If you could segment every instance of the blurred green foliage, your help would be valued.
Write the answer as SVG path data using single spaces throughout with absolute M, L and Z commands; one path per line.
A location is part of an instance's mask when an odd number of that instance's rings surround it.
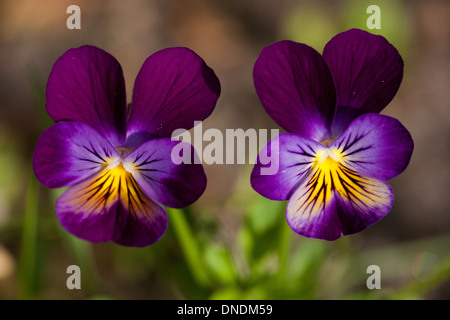
M 168 209 L 169 228 L 165 236 L 155 245 L 145 248 L 129 248 L 111 244 L 91 244 L 73 237 L 59 226 L 53 212 L 54 203 L 62 191 L 52 191 L 48 198 L 39 196 L 40 187 L 32 176 L 27 191 L 19 260 L 19 299 L 45 298 L 48 290 L 58 281 L 60 290 L 65 290 L 65 268 L 72 263 L 80 266 L 82 273 L 82 293 L 71 298 L 104 299 L 160 298 L 177 299 L 420 299 L 450 279 L 450 256 L 446 244 L 450 240 L 450 236 L 445 236 L 365 251 L 359 249 L 358 235 L 350 236 L 331 242 L 299 237 L 288 227 L 284 218 L 285 202 L 271 201 L 255 194 L 249 196 L 249 205 L 234 240 L 230 243 L 213 233 L 208 237 L 198 238 L 192 228 L 204 218 L 195 213 L 194 207 L 182 210 Z M 378 264 L 382 271 L 382 290 L 370 290 L 364 285 L 367 279 L 366 268 L 372 264 Z M 59 268 L 59 275 L 52 272 L 55 268 Z M 408 267 L 413 266 L 412 273 L 408 272 Z M 124 292 L 118 288 L 130 288 Z
M 299 2 L 297 6 L 287 14 L 282 24 L 280 34 L 280 39 L 288 39 L 307 44 L 321 52 L 328 41 L 336 34 L 352 28 L 358 28 L 376 34 L 382 35 L 390 41 L 399 51 L 403 56 L 407 53 L 405 49 L 409 35 L 407 25 L 405 10 L 407 9 L 401 0 L 362 0 L 354 1 L 348 0 L 347 1 L 327 2 L 326 6 L 323 1 Z M 368 29 L 367 24 L 367 20 L 372 14 L 367 12 L 367 8 L 371 5 L 376 5 L 380 8 L 381 18 L 381 29 Z

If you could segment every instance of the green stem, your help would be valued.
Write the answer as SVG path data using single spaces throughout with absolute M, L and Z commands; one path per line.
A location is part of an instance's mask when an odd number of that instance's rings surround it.
M 166 208 L 169 216 L 169 220 L 173 227 L 177 239 L 179 243 L 191 273 L 197 283 L 202 286 L 206 286 L 209 284 L 209 280 L 204 270 L 202 263 L 202 259 L 199 246 L 187 221 L 185 216 L 188 211 L 187 208 L 181 210 L 185 212 L 169 208 Z
M 280 248 L 279 259 L 278 280 L 279 286 L 283 286 L 286 279 L 287 270 L 290 253 L 292 236 L 291 235 L 292 231 L 287 223 L 283 223 L 281 229 L 282 227 L 280 238 Z
M 23 221 L 23 229 L 20 248 L 18 274 L 18 295 L 19 299 L 33 299 L 35 294 L 36 280 L 36 247 L 37 225 L 38 188 L 37 182 L 33 174 L 29 181 L 25 203 L 25 209 Z

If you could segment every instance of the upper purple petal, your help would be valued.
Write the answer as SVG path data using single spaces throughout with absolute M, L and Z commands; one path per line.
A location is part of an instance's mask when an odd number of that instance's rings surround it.
M 116 151 L 112 146 L 110 142 L 101 136 L 98 132 L 88 125 L 82 122 L 70 121 L 65 121 L 54 124 L 42 133 L 37 142 L 33 156 L 33 169 L 37 178 L 41 183 L 50 188 L 57 188 L 75 184 L 101 172 L 109 159 L 118 155 Z
M 133 174 L 136 181 L 145 194 L 150 198 L 155 200 L 164 205 L 175 208 L 181 208 L 191 204 L 197 200 L 203 193 L 206 187 L 206 176 L 201 164 L 194 163 L 194 158 L 196 158 L 195 150 L 192 145 L 181 141 L 173 141 L 169 138 L 160 138 L 150 140 L 146 142 L 133 152 L 127 156 L 125 160 L 134 170 Z M 172 152 L 176 152 L 178 157 L 179 152 L 183 153 L 183 158 L 187 159 L 189 163 L 181 163 L 177 164 L 172 158 Z M 184 154 L 186 152 L 190 154 Z
M 395 95 L 401 83 L 403 75 L 403 61 L 397 50 L 383 36 L 375 35 L 359 29 L 351 29 L 335 36 L 326 45 L 323 52 L 323 56 L 331 71 L 336 88 L 336 116 L 333 126 L 333 135 L 338 136 L 352 120 L 363 113 L 378 113 L 385 108 Z
M 115 58 L 108 53 L 98 48 L 88 45 L 69 50 L 58 59 L 52 70 L 47 84 L 46 99 L 46 108 L 49 115 L 54 121 L 65 120 L 71 120 L 80 121 L 88 124 L 110 140 L 114 146 L 120 146 L 124 143 L 126 124 L 126 97 L 124 80 L 121 67 Z
M 396 119 L 388 116 L 377 114 L 366 114 L 357 118 L 349 125 L 347 129 L 330 147 L 337 149 L 346 165 L 350 168 L 364 175 L 382 180 L 387 180 L 395 177 L 405 170 L 409 163 L 413 152 L 414 144 L 411 136 L 407 129 Z
M 283 128 L 288 132 L 297 133 L 312 140 L 319 141 L 331 138 L 331 124 L 333 120 L 335 111 L 335 89 L 330 71 L 320 54 L 312 48 L 306 45 L 289 41 L 280 41 L 263 49 L 255 64 L 253 72 L 255 87 L 260 100 L 267 113 Z
M 260 152 L 256 163 L 251 174 L 251 184 L 253 189 L 265 197 L 274 200 L 286 201 L 310 173 L 311 168 L 319 151 L 325 149 L 325 147 L 314 141 L 304 138 L 297 134 L 287 133 L 283 133 L 271 140 Z
M 128 121 L 127 144 L 136 146 L 151 136 L 170 137 L 173 131 L 180 128 L 189 129 L 193 127 L 196 120 L 201 121 L 208 117 L 212 112 L 220 94 L 220 84 L 212 69 L 208 67 L 201 57 L 189 49 L 185 48 L 168 48 L 155 53 L 145 61 L 135 81 L 131 106 Z

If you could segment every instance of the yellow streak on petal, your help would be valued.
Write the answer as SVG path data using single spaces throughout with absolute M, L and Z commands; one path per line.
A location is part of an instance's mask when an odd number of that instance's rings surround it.
M 136 182 L 132 173 L 126 170 L 121 162 L 117 166 L 111 169 L 106 169 L 96 177 L 79 185 L 74 187 L 76 189 L 71 202 L 76 207 L 76 211 L 90 212 L 105 213 L 116 203 L 120 200 L 125 209 L 134 214 L 143 215 L 147 217 L 151 216 L 155 211 L 155 203 L 146 196 Z
M 386 196 L 386 187 L 377 180 L 361 175 L 345 166 L 344 163 L 343 155 L 339 150 L 333 149 L 326 149 L 318 152 L 311 169 L 311 175 L 299 189 L 300 192 L 294 192 L 298 197 L 296 201 L 297 212 L 308 212 L 310 218 L 322 212 L 333 196 L 339 195 L 342 199 L 351 204 L 358 207 L 376 207 L 382 204 L 388 204 L 390 198 Z

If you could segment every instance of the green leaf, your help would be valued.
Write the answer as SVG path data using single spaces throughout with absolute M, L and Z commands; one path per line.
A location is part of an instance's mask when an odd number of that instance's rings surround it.
M 248 224 L 252 232 L 256 235 L 262 235 L 266 233 L 271 231 L 278 223 L 280 219 L 284 219 L 284 215 L 282 215 L 285 206 L 285 202 L 276 201 L 270 200 L 260 196 L 250 207 L 248 211 L 246 216 Z
M 236 270 L 234 266 L 232 256 L 230 252 L 222 245 L 216 244 L 206 245 L 204 256 L 205 264 L 209 271 L 218 282 L 223 285 L 227 285 L 232 284 L 237 282 L 237 275 Z
M 240 228 L 238 232 L 237 239 L 239 246 L 240 249 L 244 255 L 246 259 L 249 266 L 250 266 L 254 263 L 253 259 L 252 254 L 254 247 L 254 238 L 251 233 L 248 227 L 248 226 L 245 225 Z
M 166 208 L 169 218 L 169 222 L 172 226 L 188 265 L 191 273 L 198 284 L 206 287 L 210 284 L 208 276 L 203 270 L 204 268 L 202 262 L 200 251 L 200 247 L 183 212 L 170 208 Z
M 286 281 L 284 285 L 286 290 L 286 294 L 283 298 L 291 297 L 289 298 L 314 299 L 316 295 L 319 274 L 327 252 L 324 245 L 321 240 L 311 239 L 303 239 L 296 248 L 291 257 L 287 270 Z
M 284 214 L 286 202 L 274 201 L 259 196 L 253 204 L 251 204 L 246 214 L 245 226 L 250 234 L 246 237 L 251 237 L 254 244 L 251 249 L 250 258 L 251 263 L 256 265 L 259 261 L 272 252 L 277 251 L 279 247 L 281 227 L 286 223 Z
M 240 289 L 236 287 L 228 287 L 214 291 L 210 297 L 208 298 L 211 300 L 238 300 L 242 299 L 242 293 Z

